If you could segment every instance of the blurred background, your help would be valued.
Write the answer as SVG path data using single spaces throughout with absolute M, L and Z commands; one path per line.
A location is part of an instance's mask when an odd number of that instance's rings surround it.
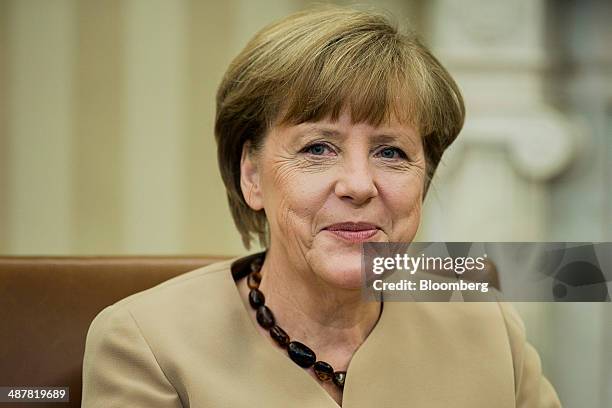
M 222 2 L 190 0 L 0 0 L 0 255 L 240 255 L 246 253 L 231 220 L 217 166 L 213 132 L 215 91 L 228 64 L 258 29 L 280 17 L 314 5 L 307 0 L 227 0 Z M 445 157 L 426 200 L 424 217 L 418 238 L 423 241 L 612 241 L 612 1 L 476 0 L 389 0 L 359 3 L 361 7 L 374 7 L 419 32 L 461 86 L 468 106 L 466 128 Z M 526 322 L 529 338 L 541 354 L 545 371 L 567 407 L 612 407 L 612 316 L 610 304 L 558 304 L 522 303 L 517 305 Z

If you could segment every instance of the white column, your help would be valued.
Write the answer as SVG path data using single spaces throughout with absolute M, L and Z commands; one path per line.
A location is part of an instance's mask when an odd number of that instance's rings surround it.
M 555 305 L 555 312 L 552 317 L 554 325 L 551 338 L 555 340 L 549 344 L 555 352 L 556 358 L 548 363 L 554 370 L 553 378 L 562 402 L 566 407 L 578 406 L 603 408 L 611 406 L 605 403 L 609 396 L 612 380 L 609 373 L 609 365 L 611 361 L 610 352 L 609 333 L 609 328 L 612 323 L 609 304 L 585 303 L 563 303 Z
M 466 125 L 458 140 L 445 157 L 425 209 L 426 215 L 421 240 L 552 241 L 554 236 L 553 223 L 566 221 L 553 216 L 551 182 L 569 168 L 586 142 L 580 129 L 549 104 L 545 90 L 547 71 L 552 61 L 551 49 L 546 48 L 547 13 L 545 0 L 466 0 L 462 1 L 438 0 L 432 8 L 432 37 L 434 51 L 456 79 L 464 93 L 467 111 Z M 605 333 L 602 324 L 609 316 L 597 305 L 522 303 L 517 305 L 526 324 L 528 340 L 536 346 L 542 358 L 544 372 L 556 387 L 564 406 L 600 406 L 607 381 L 604 359 L 607 350 L 601 343 Z
M 547 182 L 567 168 L 573 159 L 575 131 L 562 115 L 546 104 L 543 91 L 545 70 L 549 65 L 544 43 L 545 2 L 526 0 L 511 2 L 500 0 L 472 0 L 462 1 L 438 0 L 432 10 L 431 40 L 434 50 L 462 88 L 466 102 L 467 116 L 465 126 L 456 143 L 445 156 L 425 211 L 426 216 L 421 238 L 436 240 L 530 241 L 547 239 L 549 227 L 549 194 Z
M 8 210 L 8 254 L 70 254 L 72 246 L 72 167 L 71 143 L 72 139 L 74 43 L 75 22 L 74 17 L 75 3 L 71 0 L 43 1 L 22 0 L 11 2 L 9 7 L 8 48 L 7 120 L 8 124 L 8 187 L 5 193 Z

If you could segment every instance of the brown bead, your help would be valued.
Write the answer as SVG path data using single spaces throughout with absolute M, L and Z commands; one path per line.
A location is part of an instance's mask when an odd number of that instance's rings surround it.
M 346 376 L 346 372 L 344 371 L 335 371 L 333 375 L 333 383 L 341 389 L 345 388 L 344 387 Z
M 333 367 L 329 364 L 323 361 L 318 361 L 314 364 L 313 369 L 319 380 L 323 381 L 327 381 L 331 380 L 334 374 Z
M 251 306 L 255 309 L 256 309 L 265 304 L 265 296 L 259 289 L 255 288 L 250 290 L 249 297 L 249 302 Z
M 281 347 L 286 348 L 290 341 L 290 339 L 288 335 L 283 329 L 276 325 L 270 329 L 270 334 L 271 336 Z
M 261 269 L 263 261 L 261 258 L 256 258 L 251 262 L 250 267 L 252 272 L 259 272 Z
M 288 345 L 287 349 L 289 356 L 295 363 L 304 368 L 308 368 L 313 365 L 316 361 L 316 356 L 313 350 L 312 350 L 307 346 L 299 342 L 295 341 L 291 341 Z
M 265 329 L 269 329 L 275 325 L 275 319 L 273 314 L 271 310 L 267 306 L 263 305 L 258 308 L 256 314 L 256 318 L 261 327 Z
M 258 272 L 253 272 L 248 275 L 247 280 L 247 284 L 250 289 L 253 289 L 258 288 L 262 278 L 260 273 Z

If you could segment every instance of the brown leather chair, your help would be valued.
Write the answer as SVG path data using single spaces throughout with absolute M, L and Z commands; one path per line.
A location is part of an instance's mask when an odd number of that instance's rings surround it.
M 225 257 L 194 257 L 0 257 L 0 386 L 69 386 L 69 403 L 0 403 L 0 407 L 80 407 L 82 362 L 87 331 L 92 320 L 103 308 L 127 296 L 155 285 L 177 275 L 226 258 Z

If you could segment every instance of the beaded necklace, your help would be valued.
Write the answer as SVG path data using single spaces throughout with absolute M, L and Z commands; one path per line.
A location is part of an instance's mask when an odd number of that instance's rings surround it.
M 276 323 L 274 315 L 270 309 L 265 305 L 265 297 L 259 288 L 262 276 L 261 277 L 262 258 L 255 258 L 250 265 L 251 271 L 247 277 L 247 284 L 250 289 L 249 296 L 249 302 L 251 306 L 256 312 L 256 320 L 261 327 L 269 331 L 270 335 L 278 345 L 287 350 L 290 359 L 303 368 L 312 368 L 317 378 L 322 382 L 331 381 L 341 390 L 343 389 L 346 376 L 346 371 L 334 371 L 333 367 L 328 363 L 324 361 L 317 360 L 315 352 L 307 346 L 297 341 L 292 341 L 287 333 L 279 326 Z

